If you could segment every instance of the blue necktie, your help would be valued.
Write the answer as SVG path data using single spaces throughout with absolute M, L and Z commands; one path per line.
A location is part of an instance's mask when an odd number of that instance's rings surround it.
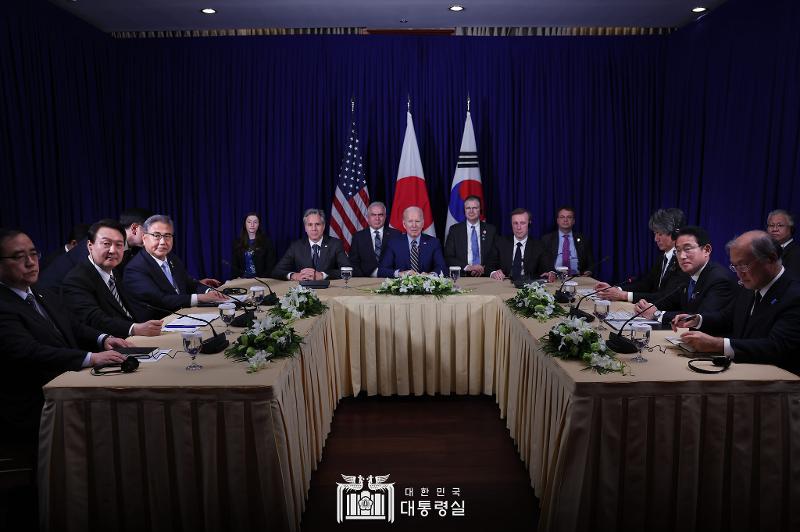
M 379 230 L 375 230 L 374 235 L 374 248 L 375 254 L 377 259 L 380 259 L 382 243 L 382 242 Z
M 471 264 L 475 265 L 480 263 L 480 253 L 476 228 L 473 224 L 472 228 L 471 239 L 471 247 L 472 255 Z
M 312 254 L 312 261 L 314 270 L 318 271 L 319 269 L 320 247 L 317 243 L 312 246 L 313 253 Z
M 687 287 L 687 301 L 691 301 L 693 297 L 694 293 L 695 283 L 696 285 L 695 279 L 691 278 Z
M 176 286 L 169 267 L 167 263 L 168 262 L 163 262 L 161 266 L 161 268 L 170 284 L 172 285 L 176 292 L 177 293 L 179 293 L 177 286 Z

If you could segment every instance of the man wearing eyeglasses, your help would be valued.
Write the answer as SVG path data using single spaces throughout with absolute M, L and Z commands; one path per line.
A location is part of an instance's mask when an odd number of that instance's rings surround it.
M 468 196 L 464 201 L 464 210 L 465 218 L 463 222 L 456 223 L 451 227 L 446 240 L 444 250 L 445 261 L 449 267 L 458 266 L 467 274 L 471 276 L 490 276 L 490 267 L 498 263 L 495 239 L 496 235 L 496 227 L 481 220 L 481 199 L 476 196 Z
M 673 321 L 673 331 L 679 326 L 697 329 L 681 334 L 681 340 L 699 352 L 712 352 L 724 354 L 738 363 L 758 363 L 773 364 L 800 375 L 800 281 L 790 275 L 782 264 L 778 244 L 764 231 L 750 231 L 729 242 L 727 246 L 731 262 L 731 267 L 736 273 L 742 286 L 733 303 L 713 312 L 705 312 L 698 315 L 677 315 Z
M 769 235 L 775 242 L 781 246 L 782 250 L 781 260 L 783 265 L 787 271 L 800 280 L 800 249 L 793 239 L 794 220 L 790 213 L 782 209 L 778 209 L 770 212 L 768 216 L 767 227 L 767 231 Z
M 225 301 L 226 297 L 208 287 L 218 287 L 221 283 L 215 279 L 204 279 L 197 281 L 188 274 L 181 260 L 171 252 L 174 244 L 174 224 L 167 215 L 154 215 L 145 220 L 143 240 L 145 252 L 139 253 L 130 261 L 125 270 L 124 286 L 130 300 L 130 304 L 134 319 L 141 322 L 160 319 L 168 315 L 171 311 L 204 303 L 216 303 Z
M 679 267 L 690 278 L 684 289 L 675 290 L 656 306 L 652 306 L 649 301 L 642 299 L 635 306 L 636 313 L 642 311 L 643 317 L 660 321 L 665 328 L 670 327 L 673 317 L 680 312 L 695 313 L 718 311 L 731 303 L 734 293 L 734 283 L 727 269 L 721 265 L 710 260 L 712 248 L 708 234 L 704 229 L 696 226 L 688 226 L 679 230 L 675 248 Z
M 80 323 L 67 311 L 56 294 L 43 293 L 32 287 L 37 282 L 39 274 L 39 253 L 27 234 L 14 229 L 0 229 L 0 337 L 2 341 L 3 370 L 0 374 L 0 424 L 3 442 L 35 447 L 38 435 L 38 426 L 43 400 L 42 386 L 65 371 L 76 371 L 89 366 L 123 362 L 124 356 L 112 349 L 132 345 L 125 341 Z

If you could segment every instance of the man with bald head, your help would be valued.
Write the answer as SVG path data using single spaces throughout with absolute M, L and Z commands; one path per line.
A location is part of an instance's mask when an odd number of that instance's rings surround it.
M 410 206 L 403 211 L 403 226 L 406 234 L 405 238 L 397 237 L 390 240 L 380 261 L 377 276 L 382 277 L 398 277 L 412 273 L 444 273 L 447 269 L 440 242 L 434 237 L 422 233 L 425 223 L 423 211 L 420 207 Z
M 701 314 L 680 322 L 691 315 L 681 314 L 673 319 L 673 329 L 679 326 L 699 329 L 684 333 L 680 339 L 698 351 L 723 353 L 736 362 L 774 364 L 800 375 L 800 281 L 795 280 L 785 269 L 781 262 L 779 245 L 764 231 L 748 231 L 727 244 L 731 262 L 730 268 L 737 273 L 742 288 L 732 304 L 718 311 Z

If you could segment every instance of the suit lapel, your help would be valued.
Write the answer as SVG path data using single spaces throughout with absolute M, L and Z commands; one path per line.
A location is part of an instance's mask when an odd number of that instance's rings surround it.
M 38 302 L 47 313 L 51 320 L 46 319 L 33 309 L 30 309 L 49 327 L 54 327 L 63 338 L 67 345 L 71 347 L 77 345 L 71 329 L 70 324 L 63 320 L 61 315 L 55 305 L 50 303 L 49 298 L 43 294 L 36 291 L 32 290 Z M 30 308 L 27 303 L 24 304 Z

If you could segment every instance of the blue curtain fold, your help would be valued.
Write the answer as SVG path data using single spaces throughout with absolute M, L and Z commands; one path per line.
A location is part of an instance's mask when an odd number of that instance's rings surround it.
M 611 281 L 642 271 L 656 254 L 646 220 L 657 207 L 680 206 L 691 220 L 707 225 L 719 249 L 734 232 L 761 225 L 769 208 L 797 205 L 798 125 L 798 60 L 797 9 L 791 2 L 775 1 L 782 9 L 754 20 L 744 18 L 751 0 L 730 0 L 728 5 L 674 35 L 649 37 L 501 38 L 315 36 L 115 40 L 44 2 L 16 8 L 0 25 L 0 173 L 0 223 L 24 227 L 43 250 L 56 248 L 72 224 L 112 215 L 129 206 L 142 206 L 174 216 L 178 237 L 176 248 L 195 275 L 226 277 L 231 244 L 247 211 L 259 211 L 280 252 L 302 233 L 301 211 L 313 206 L 329 210 L 351 114 L 350 99 L 354 97 L 371 197 L 391 203 L 405 124 L 406 101 L 410 101 L 438 233 L 443 234 L 450 184 L 455 169 L 469 94 L 490 221 L 509 235 L 508 212 L 519 205 L 533 211 L 533 236 L 552 230 L 558 204 L 572 204 L 577 210 L 577 227 L 593 241 L 596 257 L 611 256 L 600 272 Z

